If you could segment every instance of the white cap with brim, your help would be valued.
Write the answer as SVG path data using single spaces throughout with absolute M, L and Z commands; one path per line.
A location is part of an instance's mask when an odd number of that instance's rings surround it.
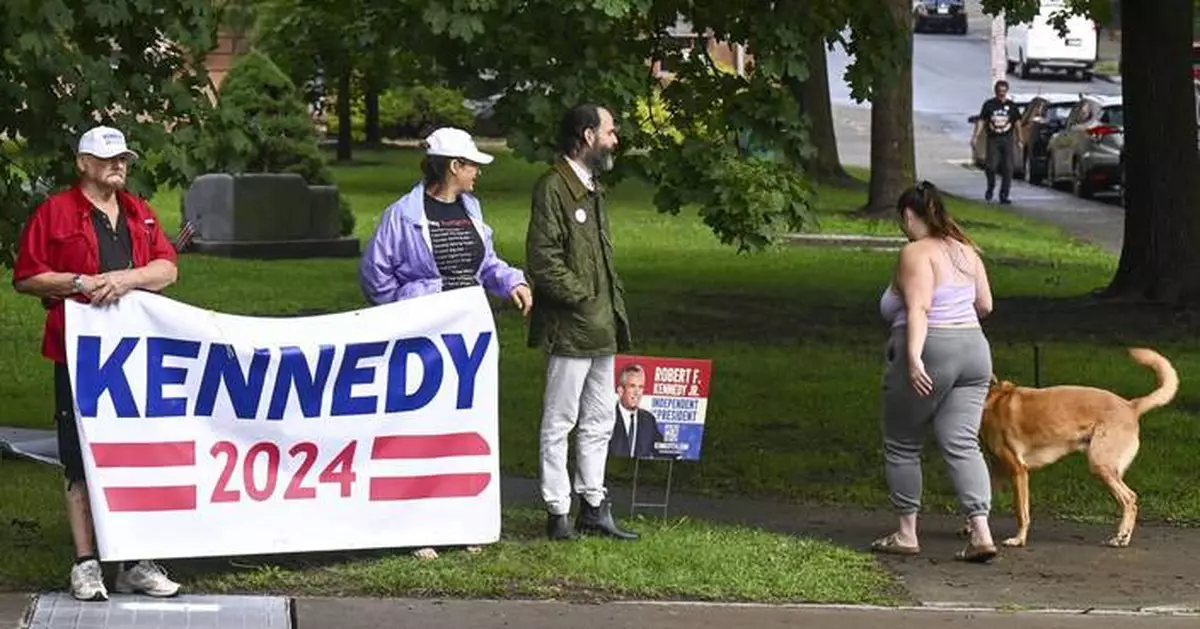
M 136 159 L 139 155 L 128 148 L 124 134 L 116 129 L 104 126 L 98 126 L 84 133 L 79 142 L 77 153 L 91 155 L 103 159 L 108 159 L 122 155 L 127 156 L 131 159 Z
M 440 156 L 464 159 L 479 164 L 488 164 L 495 160 L 493 156 L 479 151 L 469 133 L 460 129 L 448 127 L 442 127 L 433 132 L 424 140 L 427 148 L 426 154 L 432 156 Z

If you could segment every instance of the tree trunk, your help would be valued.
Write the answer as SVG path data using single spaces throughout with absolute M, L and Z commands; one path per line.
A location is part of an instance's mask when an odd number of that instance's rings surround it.
M 1193 0 L 1158 0 L 1147 3 L 1122 2 L 1122 60 L 1127 72 L 1123 75 L 1126 183 L 1125 197 L 1126 213 L 1124 240 L 1117 272 L 1100 296 L 1113 299 L 1148 300 L 1179 305 L 1200 299 L 1200 222 L 1195 215 L 1200 208 L 1200 156 L 1197 149 L 1194 89 L 1190 71 Z
M 382 136 L 379 112 L 379 91 L 376 80 L 369 78 L 366 82 L 367 88 L 364 97 L 365 103 L 365 146 L 376 149 L 382 145 Z
M 908 0 L 886 0 L 887 16 L 879 19 L 888 19 L 901 34 L 900 40 L 902 49 L 896 54 L 901 61 L 893 72 L 883 72 L 873 80 L 871 104 L 871 149 L 870 162 L 871 170 L 867 205 L 863 211 L 869 215 L 881 215 L 894 210 L 894 204 L 904 189 L 913 184 L 916 176 L 913 122 L 912 67 L 911 63 L 913 44 L 910 14 L 911 6 Z
M 818 39 L 808 46 L 809 79 L 792 86 L 793 94 L 808 117 L 810 125 L 810 140 L 815 151 L 804 166 L 807 173 L 816 181 L 838 185 L 853 185 L 857 183 L 844 169 L 840 161 L 829 90 L 827 55 L 824 40 Z
M 337 98 L 337 111 L 339 123 L 336 153 L 337 161 L 352 161 L 352 116 L 351 112 L 352 98 L 351 72 L 349 68 L 343 68 L 339 78 Z

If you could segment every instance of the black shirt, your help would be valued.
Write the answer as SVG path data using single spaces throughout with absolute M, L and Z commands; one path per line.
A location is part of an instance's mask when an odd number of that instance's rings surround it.
M 983 103 L 979 116 L 989 137 L 1007 137 L 1012 135 L 1015 128 L 1015 124 L 1019 121 L 1020 115 L 1016 104 L 1010 100 L 1002 101 L 993 97 Z
M 101 273 L 132 268 L 132 243 L 124 208 L 120 208 L 116 217 L 115 226 L 110 224 L 108 218 L 103 211 L 93 206 L 91 212 L 92 223 L 97 237 L 100 271 Z
M 469 217 L 460 199 L 449 204 L 426 195 L 425 211 L 429 224 L 429 230 L 435 264 L 442 278 L 444 291 L 478 285 L 475 276 L 483 262 L 484 248 L 482 238 Z

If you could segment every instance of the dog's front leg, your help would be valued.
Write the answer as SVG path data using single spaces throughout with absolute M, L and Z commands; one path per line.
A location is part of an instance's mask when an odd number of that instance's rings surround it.
M 1030 522 L 1029 485 L 1029 471 L 1023 464 L 1013 465 L 1012 484 L 1014 495 L 1013 501 L 1018 530 L 1016 535 L 1003 541 L 1003 545 L 1010 547 L 1020 547 L 1026 544 Z

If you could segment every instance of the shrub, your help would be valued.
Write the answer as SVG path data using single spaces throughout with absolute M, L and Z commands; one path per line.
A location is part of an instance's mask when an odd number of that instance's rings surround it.
M 331 172 L 318 143 L 319 139 L 309 117 L 304 100 L 295 85 L 268 56 L 258 51 L 252 51 L 237 60 L 223 83 L 213 117 L 206 126 L 200 149 L 204 167 L 208 172 L 247 173 L 295 173 L 303 177 L 309 184 L 326 185 L 333 183 Z M 343 235 L 349 235 L 354 229 L 354 216 L 346 198 L 339 192 Z
M 379 119 L 382 136 L 389 138 L 412 138 L 423 137 L 436 128 L 443 126 L 454 126 L 470 131 L 474 124 L 473 114 L 463 103 L 465 97 L 460 91 L 440 86 L 413 86 L 389 89 L 379 95 Z M 355 98 L 351 110 L 351 135 L 354 142 L 365 141 L 365 106 L 363 98 Z M 340 122 L 334 109 L 327 117 L 329 135 L 336 136 Z

